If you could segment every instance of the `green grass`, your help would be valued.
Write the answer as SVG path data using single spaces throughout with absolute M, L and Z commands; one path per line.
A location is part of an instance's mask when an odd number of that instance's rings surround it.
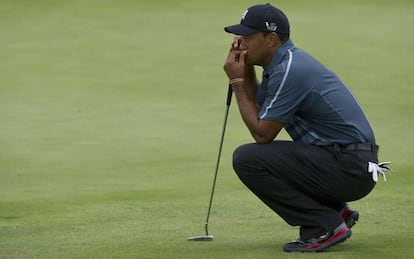
M 80 1 L 46 1 L 1 0 L 0 8 L 0 258 L 301 258 L 305 255 L 292 255 L 282 252 L 281 245 L 297 237 L 297 228 L 290 227 L 255 198 L 238 180 L 231 168 L 232 149 L 251 140 L 234 104 L 231 108 L 209 230 L 216 240 L 208 243 L 187 242 L 185 237 L 202 234 L 221 131 L 227 87 L 227 80 L 222 68 L 232 37 L 223 32 L 223 26 L 238 22 L 244 9 L 256 2 L 250 1 Z M 414 163 L 412 147 L 413 143 L 414 77 L 412 69 L 414 35 L 410 32 L 414 21 L 412 1 L 319 1 L 278 1 L 291 20 L 292 37 L 297 46 L 309 52 L 335 71 L 350 87 L 364 108 L 375 130 L 382 160 L 392 160 L 395 174 L 388 176 L 387 183 L 380 182 L 370 196 L 351 204 L 362 214 L 350 240 L 322 254 L 305 256 L 312 258 L 412 258 L 414 237 L 413 178 Z

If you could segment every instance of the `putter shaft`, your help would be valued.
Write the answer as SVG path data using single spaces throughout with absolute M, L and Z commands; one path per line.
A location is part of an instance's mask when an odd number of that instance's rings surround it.
M 228 90 L 226 104 L 226 109 L 225 113 L 224 120 L 221 137 L 220 142 L 219 150 L 217 159 L 213 181 L 210 198 L 209 203 L 206 220 L 204 227 L 205 231 L 205 236 L 191 237 L 187 238 L 187 240 L 198 241 L 209 241 L 213 240 L 213 236 L 209 235 L 208 228 L 210 214 L 212 205 L 215 188 L 218 172 L 220 161 L 224 138 L 228 115 L 231 102 L 232 94 L 232 87 L 229 83 Z

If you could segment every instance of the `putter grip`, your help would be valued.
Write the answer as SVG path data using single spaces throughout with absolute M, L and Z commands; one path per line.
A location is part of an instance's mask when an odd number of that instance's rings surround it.
M 227 96 L 227 100 L 226 102 L 227 106 L 230 106 L 232 97 L 232 88 L 231 84 L 229 84 Z

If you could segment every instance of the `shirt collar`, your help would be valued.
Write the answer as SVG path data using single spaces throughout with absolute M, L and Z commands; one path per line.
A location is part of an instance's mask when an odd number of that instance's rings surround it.
M 264 75 L 270 75 L 271 73 L 274 69 L 274 67 L 280 63 L 283 57 L 284 57 L 288 50 L 294 48 L 294 45 L 291 39 L 289 39 L 279 47 L 273 56 L 265 71 L 264 70 Z

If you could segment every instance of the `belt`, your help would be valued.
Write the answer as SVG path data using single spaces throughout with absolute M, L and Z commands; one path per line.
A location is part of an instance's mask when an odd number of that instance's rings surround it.
M 334 149 L 338 149 L 341 151 L 368 151 L 377 152 L 379 148 L 379 146 L 374 144 L 368 143 L 354 143 L 343 145 L 335 143 L 335 144 L 332 145 Z

